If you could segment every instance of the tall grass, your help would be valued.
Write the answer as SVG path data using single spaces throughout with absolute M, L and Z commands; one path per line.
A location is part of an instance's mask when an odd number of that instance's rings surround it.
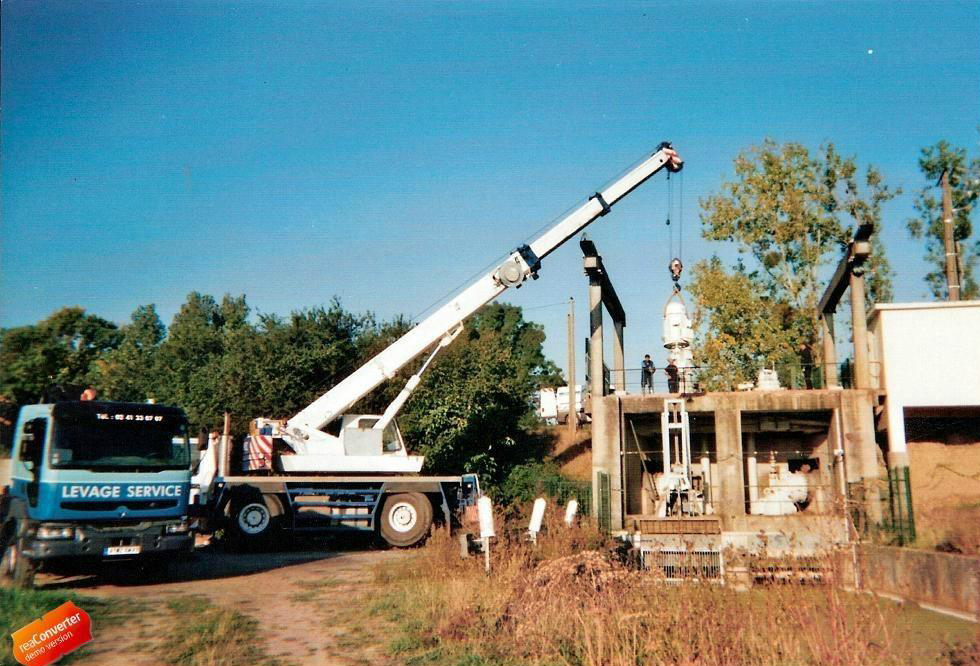
M 821 576 L 790 575 L 744 592 L 714 583 L 671 584 L 654 572 L 637 571 L 624 566 L 601 535 L 589 527 L 567 529 L 552 523 L 535 548 L 516 531 L 506 529 L 493 545 L 491 575 L 484 574 L 481 558 L 460 559 L 456 543 L 440 533 L 400 568 L 378 571 L 386 591 L 373 607 L 406 629 L 388 647 L 406 663 L 517 664 L 588 666 L 716 666 L 755 665 L 885 666 L 912 663 L 952 663 L 940 654 L 941 644 L 924 662 L 913 662 L 893 628 L 901 625 L 898 607 L 868 595 L 845 592 L 834 558 L 820 564 Z M 972 648 L 960 646 L 959 660 Z

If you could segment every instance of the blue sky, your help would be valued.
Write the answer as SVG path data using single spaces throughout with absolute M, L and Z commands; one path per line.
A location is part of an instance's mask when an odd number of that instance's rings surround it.
M 885 207 L 885 245 L 895 269 L 897 300 L 925 299 L 923 249 L 908 238 L 903 225 L 922 180 L 916 164 L 919 149 L 943 137 L 976 152 L 980 111 L 980 8 L 976 3 L 619 3 L 33 2 L 5 0 L 2 5 L 2 227 L 0 231 L 0 327 L 32 323 L 64 305 L 78 305 L 120 323 L 140 304 L 155 303 L 167 322 L 190 292 L 246 294 L 255 310 L 285 314 L 338 296 L 346 307 L 383 316 L 418 314 L 667 138 L 684 158 L 684 262 L 731 250 L 699 239 L 697 200 L 718 187 L 739 150 L 766 137 L 817 146 L 829 139 L 864 164 L 872 163 L 906 193 Z M 627 365 L 659 350 L 660 312 L 669 292 L 665 183 L 658 176 L 590 228 L 628 312 Z M 566 298 L 579 301 L 577 338 L 586 336 L 586 285 L 577 243 L 570 243 L 547 259 L 539 281 L 507 296 L 547 329 L 546 353 L 564 366 Z

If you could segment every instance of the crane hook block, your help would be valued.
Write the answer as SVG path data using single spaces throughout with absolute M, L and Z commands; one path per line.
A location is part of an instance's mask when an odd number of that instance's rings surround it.
M 675 257 L 675 258 L 671 260 L 668 266 L 670 272 L 673 280 L 675 283 L 679 281 L 683 269 L 683 265 L 680 259 Z

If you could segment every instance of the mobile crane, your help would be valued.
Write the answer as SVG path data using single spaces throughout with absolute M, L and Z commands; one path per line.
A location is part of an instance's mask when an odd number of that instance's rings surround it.
M 662 169 L 679 172 L 684 164 L 669 142 L 663 142 L 650 154 L 528 244 L 521 245 L 503 261 L 289 420 L 256 419 L 251 425 L 249 445 L 263 444 L 266 456 L 260 469 L 234 477 L 228 474 L 229 447 L 226 437 L 216 451 L 207 450 L 203 458 L 212 460 L 196 478 L 206 523 L 224 526 L 246 542 L 266 539 L 276 529 L 329 531 L 349 529 L 378 530 L 385 541 L 396 546 L 411 546 L 424 538 L 433 522 L 433 507 L 440 508 L 448 525 L 459 508 L 473 504 L 480 489 L 475 475 L 440 477 L 419 476 L 424 457 L 409 455 L 394 419 L 437 354 L 454 340 L 468 317 L 510 288 L 519 288 L 528 279 L 537 279 L 542 260 L 597 219 L 607 214 L 613 205 Z M 382 415 L 345 414 L 354 404 L 428 350 L 429 356 Z

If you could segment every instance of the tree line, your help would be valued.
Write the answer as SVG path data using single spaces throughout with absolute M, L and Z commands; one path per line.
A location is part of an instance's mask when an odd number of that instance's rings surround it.
M 407 331 L 412 323 L 402 315 L 387 321 L 346 310 L 336 299 L 326 306 L 299 310 L 286 317 L 260 313 L 253 316 L 244 296 L 224 296 L 220 301 L 209 295 L 192 292 L 167 327 L 152 304 L 138 307 L 122 327 L 77 307 L 62 308 L 37 324 L 7 329 L 0 333 L 0 390 L 6 402 L 8 421 L 18 406 L 39 401 L 53 387 L 95 387 L 100 398 L 124 401 L 154 400 L 184 408 L 194 429 L 220 427 L 225 411 L 232 413 L 234 432 L 244 433 L 251 418 L 289 418 Z M 497 303 L 485 306 L 467 322 L 465 331 L 439 356 L 404 409 L 399 422 L 414 451 L 426 456 L 429 472 L 475 471 L 491 482 L 500 481 L 510 468 L 542 453 L 533 445 L 531 396 L 539 385 L 563 381 L 555 365 L 543 356 L 544 331 L 540 325 L 525 320 L 520 307 Z M 351 413 L 379 413 L 394 398 L 421 361 L 417 361 L 354 406 Z

